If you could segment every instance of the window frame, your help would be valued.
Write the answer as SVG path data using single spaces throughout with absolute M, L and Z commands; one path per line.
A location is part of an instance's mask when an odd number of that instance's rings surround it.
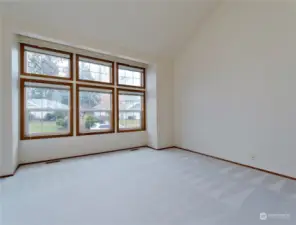
M 116 57 L 111 58 L 108 60 L 97 57 L 95 52 L 91 53 L 84 52 L 80 49 L 73 48 L 55 44 L 42 44 L 42 42 L 25 41 L 19 41 L 20 52 L 19 50 L 20 68 L 19 76 L 20 98 L 19 104 L 20 106 L 19 114 L 20 122 L 20 140 L 48 139 L 53 138 L 81 136 L 131 132 L 146 131 L 146 71 L 145 67 L 135 66 L 125 63 L 121 63 Z M 41 131 L 40 133 L 34 133 L 30 134 L 27 129 L 28 127 L 26 93 L 26 82 L 41 84 L 46 88 L 46 84 L 51 85 L 59 85 L 69 87 L 69 105 L 68 116 L 69 116 L 67 133 L 49 133 Z M 95 130 L 90 132 L 80 129 L 80 108 L 79 89 L 84 87 L 92 90 L 101 89 L 110 90 L 112 104 L 110 116 L 111 130 L 99 131 Z M 26 51 L 30 51 L 34 52 L 34 49 L 41 54 L 45 54 L 54 56 L 64 58 L 69 60 L 69 77 L 60 77 L 57 75 L 38 74 L 25 72 L 27 63 L 26 61 Z M 119 97 L 121 91 L 139 93 L 141 93 L 142 99 L 141 128 L 120 129 L 119 106 Z M 110 82 L 106 82 L 91 80 L 84 80 L 79 78 L 79 62 L 80 58 L 90 59 L 91 60 L 102 64 L 107 63 L 111 70 L 110 77 Z M 120 66 L 134 68 L 142 71 L 141 75 L 141 86 L 135 86 L 131 85 L 119 84 L 119 70 Z M 43 50 L 47 52 L 39 51 L 37 50 Z M 59 54 L 63 54 L 65 56 L 57 55 Z M 59 48 L 67 50 L 59 50 Z M 47 87 L 53 89 L 55 87 Z M 27 47 L 31 49 L 26 49 Z
M 41 80 L 24 78 L 20 78 L 20 140 L 46 139 L 53 138 L 68 137 L 73 136 L 74 131 L 73 116 L 73 85 L 72 83 L 68 83 L 62 82 Z M 69 133 L 65 134 L 53 134 L 45 135 L 27 136 L 26 133 L 26 119 L 25 117 L 26 113 L 25 84 L 26 82 L 44 84 L 54 85 L 69 86 L 69 98 L 70 96 L 69 105 L 69 113 L 70 117 L 68 121 L 69 121 Z
M 116 89 L 117 109 L 116 115 L 117 117 L 117 133 L 121 133 L 132 132 L 146 131 L 146 90 L 137 90 L 125 88 L 118 88 Z M 141 93 L 143 97 L 143 115 L 141 119 L 141 128 L 137 129 L 120 129 L 119 126 L 119 122 L 120 118 L 119 115 L 120 111 L 119 106 L 119 96 L 121 91 L 137 93 Z
M 114 65 L 115 65 L 114 61 L 107 60 L 93 57 L 87 56 L 80 54 L 76 54 L 76 81 L 88 83 L 98 84 L 107 85 L 114 85 L 114 79 L 115 81 L 114 72 L 115 70 Z M 100 61 L 102 62 L 111 63 L 112 65 L 111 67 L 112 71 L 110 75 L 111 77 L 111 82 L 94 81 L 90 80 L 86 80 L 80 79 L 79 62 L 79 58 L 84 58 L 100 62 Z
M 51 79 L 66 80 L 73 80 L 73 53 L 59 50 L 54 49 L 45 47 L 39 47 L 39 46 L 22 43 L 20 43 L 20 74 L 32 77 L 41 78 Z M 25 67 L 25 46 L 37 49 L 44 50 L 49 52 L 65 54 L 69 55 L 69 77 L 66 77 L 52 76 L 44 74 L 40 74 L 30 73 L 26 72 Z M 55 56 L 54 54 L 51 56 Z
M 134 88 L 139 89 L 145 89 L 146 87 L 146 69 L 142 67 L 135 66 L 127 64 L 121 63 L 117 62 L 119 63 L 116 63 L 116 82 L 118 83 L 116 83 L 118 87 Z M 123 84 L 119 84 L 119 67 L 122 66 L 138 69 L 139 69 L 143 70 L 142 79 L 142 84 L 141 86 L 127 85 Z
M 76 83 L 76 136 L 96 135 L 103 134 L 108 134 L 115 133 L 115 92 L 113 87 L 99 86 L 84 84 Z M 79 127 L 80 121 L 80 116 L 79 118 L 80 112 L 80 97 L 79 90 L 80 86 L 81 88 L 85 88 L 96 89 L 111 90 L 111 101 L 112 105 L 111 110 L 111 122 L 112 126 L 110 130 L 106 131 L 97 131 L 84 133 L 80 131 L 80 125 Z

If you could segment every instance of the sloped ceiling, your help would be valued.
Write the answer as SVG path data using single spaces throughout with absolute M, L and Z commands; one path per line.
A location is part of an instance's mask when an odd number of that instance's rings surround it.
M 24 22 L 42 25 L 49 29 L 69 32 L 74 35 L 76 34 L 90 36 L 99 41 L 107 41 L 134 51 L 146 54 L 164 57 L 170 57 L 178 53 L 179 49 L 187 42 L 196 31 L 198 27 L 217 4 L 217 0 L 193 1 L 184 1 L 178 0 L 172 1 L 162 0 L 151 0 L 147 1 L 143 0 L 120 0 L 114 1 L 83 2 L 55 2 L 51 3 L 39 2 L 0 3 L 0 9 L 2 14 L 6 17 Z

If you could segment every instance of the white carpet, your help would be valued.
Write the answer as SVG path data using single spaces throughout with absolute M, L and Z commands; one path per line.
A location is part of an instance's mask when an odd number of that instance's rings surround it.
M 62 161 L 54 164 L 37 164 L 20 168 L 14 177 L 0 180 L 0 225 L 176 225 L 208 225 L 212 224 L 223 225 L 296 224 L 296 182 L 254 170 L 184 151 L 175 149 L 159 151 L 144 148 L 137 151 L 124 151 Z M 267 215 L 267 220 L 260 220 L 259 215 L 262 211 L 268 214 L 286 214 L 284 215 Z M 266 214 L 261 214 L 263 219 Z

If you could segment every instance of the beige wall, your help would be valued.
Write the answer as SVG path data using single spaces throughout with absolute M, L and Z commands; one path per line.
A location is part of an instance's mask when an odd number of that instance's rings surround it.
M 224 3 L 208 18 L 192 40 L 180 54 L 175 62 L 174 73 L 175 91 L 174 95 L 175 123 L 175 140 L 177 145 L 181 147 L 227 159 L 296 177 L 296 143 L 295 139 L 296 129 L 296 105 L 295 101 L 296 91 L 296 4 L 291 2 L 279 2 L 275 3 L 265 2 L 253 2 L 232 2 Z M 253 155 L 256 160 L 251 160 Z

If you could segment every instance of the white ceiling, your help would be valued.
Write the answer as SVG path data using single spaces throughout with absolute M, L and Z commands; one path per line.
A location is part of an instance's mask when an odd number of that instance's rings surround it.
M 166 0 L 118 0 L 116 1 L 110 1 L 87 2 L 74 3 L 69 1 L 65 2 L 43 3 L 39 2 L 13 3 L 0 3 L 0 8 L 5 17 L 11 17 L 15 20 L 20 19 L 29 23 L 33 23 L 44 26 L 48 29 L 59 31 L 69 32 L 74 35 L 77 34 L 92 37 L 99 41 L 107 41 L 139 53 L 160 56 L 172 56 L 178 53 L 178 50 L 192 37 L 199 25 L 215 6 L 218 0 L 194 0 L 188 1 L 174 0 L 170 1 Z

